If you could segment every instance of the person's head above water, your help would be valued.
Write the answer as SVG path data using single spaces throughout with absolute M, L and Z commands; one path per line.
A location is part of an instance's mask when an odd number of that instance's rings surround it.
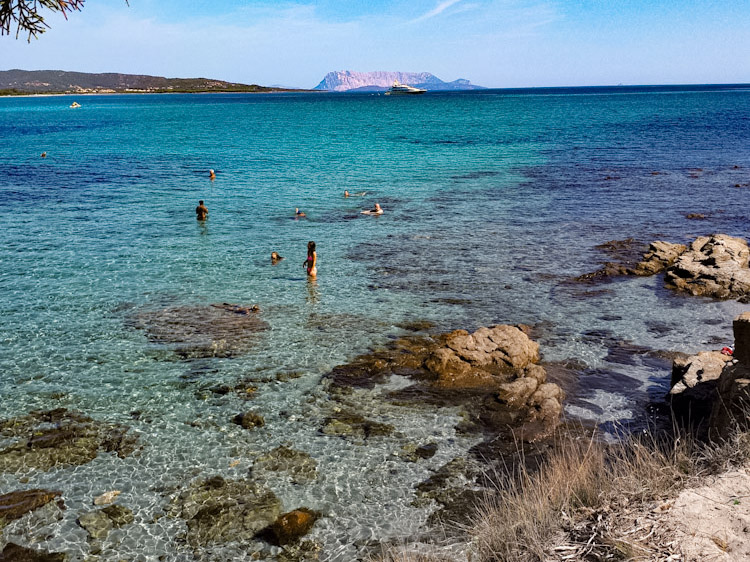
M 347 197 L 351 196 L 350 195 L 348 191 L 349 190 L 345 190 L 344 192 L 344 196 Z

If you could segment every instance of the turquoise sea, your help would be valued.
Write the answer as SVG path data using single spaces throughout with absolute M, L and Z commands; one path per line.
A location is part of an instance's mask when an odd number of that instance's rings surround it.
M 93 550 L 76 519 L 100 492 L 122 490 L 118 502 L 133 510 L 135 521 L 111 532 L 101 545 L 100 560 L 250 560 L 259 548 L 270 561 L 277 552 L 253 541 L 195 549 L 184 542 L 185 522 L 165 515 L 172 495 L 195 479 L 218 475 L 230 479 L 246 477 L 258 457 L 283 444 L 308 454 L 317 464 L 317 479 L 302 484 L 281 473 L 252 475 L 281 499 L 285 511 L 304 505 L 323 514 L 308 538 L 321 544 L 320 560 L 351 561 L 382 541 L 408 541 L 430 531 L 427 520 L 434 507 L 413 507 L 414 487 L 479 440 L 455 431 L 459 412 L 446 408 L 405 409 L 377 400 L 376 392 L 362 397 L 361 414 L 399 428 L 396 435 L 359 441 L 323 434 L 320 427 L 333 408 L 320 378 L 334 367 L 406 333 L 406 324 L 429 321 L 433 332 L 501 323 L 533 325 L 546 361 L 579 364 L 576 389 L 567 402 L 567 415 L 604 424 L 644 424 L 646 405 L 664 396 L 670 373 L 644 355 L 642 350 L 693 351 L 731 344 L 731 319 L 749 305 L 677 295 L 663 288 L 661 277 L 625 278 L 594 286 L 571 283 L 571 278 L 597 269 L 607 257 L 595 246 L 614 239 L 686 241 L 714 231 L 747 238 L 750 203 L 750 89 L 744 87 L 550 89 L 494 90 L 401 97 L 365 94 L 287 94 L 119 95 L 0 98 L 0 203 L 6 239 L 0 247 L 0 399 L 2 420 L 40 409 L 65 408 L 130 427 L 143 449 L 125 460 L 104 452 L 87 465 L 0 473 L 0 494 L 29 487 L 62 490 L 66 509 L 54 522 L 22 519 L 2 530 L 0 547 L 8 540 L 87 560 Z M 259 304 L 266 326 L 245 352 L 227 357 L 186 357 L 170 343 L 149 337 L 142 320 L 167 308 L 190 317 L 216 303 Z M 406 443 L 437 443 L 435 457 L 407 464 L 396 454 Z M 250 379 L 258 387 L 252 401 L 210 389 Z M 318 280 L 309 283 L 302 266 L 308 240 L 317 242 Z M 249 409 L 265 417 L 265 426 L 246 431 L 231 419 Z M 205 224 L 196 223 L 194 208 L 202 198 L 211 212 Z M 377 202 L 386 210 L 380 217 L 359 214 Z M 272 250 L 286 258 L 272 267 Z

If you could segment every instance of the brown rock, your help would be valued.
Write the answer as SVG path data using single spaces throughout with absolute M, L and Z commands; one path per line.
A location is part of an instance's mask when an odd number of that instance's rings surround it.
M 270 533 L 273 538 L 273 542 L 278 545 L 284 545 L 297 541 L 309 532 L 320 515 L 319 513 L 304 507 L 289 512 L 280 516 L 270 527 Z
M 259 414 L 252 412 L 247 412 L 236 415 L 233 422 L 241 426 L 246 429 L 252 429 L 256 427 L 262 427 L 265 425 L 265 421 L 263 417 Z
M 0 561 L 5 562 L 65 562 L 69 557 L 64 553 L 49 553 L 44 551 L 27 548 L 13 543 L 8 543 L 0 553 Z
M 0 529 L 8 523 L 21 517 L 30 512 L 43 506 L 61 496 L 61 492 L 57 491 L 51 491 L 40 489 L 33 489 L 29 490 L 17 491 L 2 495 L 0 495 Z M 57 500 L 58 505 L 62 508 L 64 508 L 63 500 Z
M 666 272 L 666 282 L 669 287 L 698 296 L 705 296 L 722 299 L 742 298 L 750 296 L 750 269 L 748 265 L 750 250 L 745 240 L 720 234 L 698 237 L 691 245 Z
M 528 377 L 524 377 L 515 380 L 509 383 L 500 384 L 500 389 L 497 396 L 500 401 L 513 408 L 520 408 L 526 405 L 529 399 L 538 387 L 538 383 L 536 379 Z
M 636 266 L 633 270 L 633 274 L 641 276 L 646 276 L 655 274 L 665 270 L 674 263 L 679 256 L 687 250 L 686 246 L 682 244 L 677 244 L 661 241 L 656 241 L 651 243 L 647 252 L 643 255 L 643 259 Z

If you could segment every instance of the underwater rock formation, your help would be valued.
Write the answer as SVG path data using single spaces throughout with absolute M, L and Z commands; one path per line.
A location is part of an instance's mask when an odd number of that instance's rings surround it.
M 34 411 L 26 415 L 0 421 L 0 436 L 16 439 L 14 443 L 0 451 L 0 472 L 15 472 L 31 469 L 47 471 L 56 466 L 67 465 L 80 465 L 90 462 L 101 452 L 114 452 L 121 458 L 127 457 L 137 449 L 138 438 L 130 433 L 127 427 L 117 424 L 99 422 L 81 413 L 61 408 L 47 411 Z
M 179 306 L 140 312 L 129 319 L 129 324 L 145 331 L 148 338 L 152 343 L 161 344 L 186 359 L 213 357 L 231 357 L 243 354 L 250 350 L 259 339 L 259 333 L 268 329 L 269 325 L 260 318 L 258 305 L 246 306 L 224 303 L 206 306 Z
M 281 501 L 269 490 L 253 482 L 246 480 L 226 480 L 218 475 L 204 480 L 192 483 L 189 488 L 173 498 L 169 510 L 169 516 L 185 519 L 188 528 L 187 537 L 188 543 L 194 546 L 203 546 L 214 543 L 249 540 L 262 530 L 275 522 L 281 512 Z

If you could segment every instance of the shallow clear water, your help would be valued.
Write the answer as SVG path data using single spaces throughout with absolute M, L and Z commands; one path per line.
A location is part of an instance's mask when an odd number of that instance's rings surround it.
M 97 96 L 0 99 L 0 205 L 6 233 L 0 252 L 0 302 L 5 312 L 0 329 L 0 396 L 3 418 L 53 406 L 79 409 L 97 419 L 124 422 L 142 437 L 143 453 L 124 460 L 104 454 L 86 466 L 22 475 L 0 475 L 0 492 L 21 487 L 63 488 L 67 510 L 54 538 L 37 543 L 84 558 L 88 547 L 74 516 L 100 492 L 116 488 L 136 514 L 135 523 L 111 534 L 102 556 L 190 558 L 193 552 L 174 540 L 185 524 L 159 515 L 167 504 L 162 489 L 181 486 L 199 476 L 244 477 L 257 456 L 285 442 L 318 461 L 318 481 L 301 487 L 276 474 L 266 480 L 288 510 L 302 505 L 325 512 L 310 536 L 324 544 L 323 560 L 349 560 L 370 541 L 407 538 L 422 531 L 430 510 L 411 507 L 414 485 L 476 442 L 454 431 L 458 413 L 449 409 L 410 410 L 385 405 L 366 392 L 359 403 L 367 417 L 398 426 L 399 435 L 359 443 L 319 433 L 333 406 L 318 381 L 330 368 L 404 333 L 402 323 L 430 319 L 439 331 L 499 323 L 540 324 L 539 338 L 546 361 L 576 359 L 589 366 L 568 406 L 568 413 L 601 422 L 635 420 L 646 402 L 663 394 L 670 374 L 639 356 L 612 361 L 613 341 L 662 350 L 692 351 L 731 342 L 731 319 L 748 306 L 675 295 L 662 288 L 660 277 L 617 280 L 601 286 L 575 286 L 569 278 L 594 270 L 605 257 L 593 246 L 614 239 L 686 241 L 712 231 L 747 237 L 750 179 L 750 90 L 515 92 L 513 93 L 495 91 L 394 98 L 376 95 L 237 95 Z M 139 311 L 217 303 L 259 304 L 269 327 L 249 353 L 238 357 L 183 361 L 132 326 Z M 201 391 L 247 377 L 266 380 L 291 371 L 303 375 L 290 381 L 261 383 L 251 402 Z M 438 455 L 426 461 L 406 463 L 393 454 L 405 443 L 438 442 Z M 302 267 L 308 239 L 317 242 L 319 281 L 307 283 Z M 246 408 L 263 414 L 267 426 L 248 432 L 230 421 Z M 204 199 L 211 213 L 206 225 L 195 224 L 197 199 Z M 386 211 L 378 218 L 358 214 L 377 201 Z M 271 267 L 271 250 L 287 258 Z M 706 220 L 686 220 L 690 212 L 706 214 Z M 367 195 L 344 199 L 343 190 Z M 295 206 L 308 216 L 295 221 Z M 68 108 L 74 98 L 84 107 Z M 241 549 L 230 556 L 250 556 Z

